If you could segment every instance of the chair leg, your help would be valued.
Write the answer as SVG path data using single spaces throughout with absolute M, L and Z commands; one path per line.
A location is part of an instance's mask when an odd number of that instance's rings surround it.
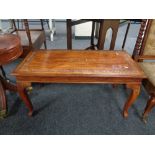
M 122 46 L 122 50 L 124 50 L 125 45 L 127 37 L 129 31 L 130 25 L 131 24 L 129 20 L 127 27 L 125 35 Z
M 146 120 L 148 116 L 148 114 L 152 109 L 155 105 L 155 96 L 152 95 L 148 101 L 143 114 L 143 119 L 146 123 Z
M 91 46 L 94 46 L 94 38 L 95 26 L 95 22 L 93 20 L 92 24 L 92 28 L 91 37 Z
M 72 23 L 71 19 L 67 19 L 67 20 L 66 23 L 67 21 L 66 27 L 67 25 L 67 49 L 70 50 L 72 49 Z
M 44 46 L 46 50 L 47 49 L 47 45 L 45 40 L 44 42 Z
M 95 22 L 93 20 L 92 25 L 92 29 L 91 36 L 91 40 L 90 45 L 91 43 L 90 47 L 89 47 L 84 50 L 91 50 L 89 49 L 94 50 L 96 49 L 96 45 L 94 43 L 94 38 L 95 26 Z

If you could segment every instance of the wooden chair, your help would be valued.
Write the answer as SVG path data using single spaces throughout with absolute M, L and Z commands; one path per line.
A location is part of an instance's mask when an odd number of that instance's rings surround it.
M 106 34 L 109 28 L 110 29 L 111 27 L 112 31 L 112 36 L 109 50 L 114 50 L 115 43 L 118 30 L 120 20 L 112 20 L 104 19 L 106 20 L 100 19 L 82 19 L 75 21 L 70 20 L 72 19 L 67 19 L 67 49 L 71 50 L 72 48 L 72 26 L 76 26 L 75 25 L 87 22 L 92 21 L 92 26 L 91 39 L 90 46 L 87 48 L 85 49 L 96 49 L 100 50 L 104 49 L 104 45 Z M 99 32 L 99 36 L 98 41 L 96 45 L 94 43 L 94 35 L 95 27 L 95 23 L 99 23 L 100 25 Z
M 143 119 L 145 122 L 148 115 L 148 114 L 155 105 L 155 60 L 154 62 L 155 58 L 155 20 L 143 20 L 139 33 L 139 34 L 135 47 L 133 54 L 133 58 L 137 61 L 138 61 L 141 67 L 145 73 L 147 77 L 147 79 L 143 81 L 143 84 L 150 96 L 143 114 Z
M 15 20 L 12 20 L 14 27 L 14 31 L 12 33 L 17 35 L 19 36 L 21 40 L 21 44 L 23 48 L 23 55 L 22 53 L 21 57 L 25 57 L 29 52 L 34 50 L 36 49 L 40 49 L 43 43 L 44 43 L 45 49 L 47 48 L 46 45 L 46 38 L 43 25 L 43 21 L 41 20 L 40 19 L 41 25 L 41 29 L 31 29 L 29 28 L 29 24 L 27 19 L 26 19 L 22 20 L 22 21 L 24 28 L 22 29 L 20 29 L 18 25 L 18 28 L 17 28 Z

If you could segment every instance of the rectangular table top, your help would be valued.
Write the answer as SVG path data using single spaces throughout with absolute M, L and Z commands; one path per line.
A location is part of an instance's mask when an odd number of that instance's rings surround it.
M 66 77 L 66 76 L 70 77 L 74 76 L 75 77 L 114 77 L 137 78 L 145 78 L 145 76 L 143 72 L 136 62 L 130 57 L 127 52 L 123 51 L 93 51 L 89 50 L 85 51 L 79 50 L 70 50 L 72 51 L 66 50 L 41 50 L 39 51 L 31 52 L 24 60 L 21 64 L 19 64 L 17 68 L 14 70 L 13 75 L 18 76 L 23 76 L 56 77 Z

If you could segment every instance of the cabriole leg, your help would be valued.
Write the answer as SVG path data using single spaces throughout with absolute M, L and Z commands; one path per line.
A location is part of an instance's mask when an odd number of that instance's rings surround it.
M 147 122 L 148 113 L 150 112 L 155 105 L 155 96 L 151 96 L 149 100 L 148 101 L 143 114 L 143 121 L 146 122 Z
M 17 86 L 18 92 L 20 96 L 24 102 L 29 111 L 28 114 L 30 116 L 34 115 L 33 114 L 33 107 L 31 102 L 27 94 L 26 89 L 29 85 L 30 87 L 30 83 L 17 82 Z
M 134 102 L 137 98 L 139 94 L 140 90 L 140 84 L 135 84 L 137 85 L 133 84 L 128 84 L 127 87 L 131 89 L 132 89 L 132 91 L 126 103 L 125 104 L 123 112 L 123 115 L 126 119 L 128 116 L 128 110 L 130 107 Z

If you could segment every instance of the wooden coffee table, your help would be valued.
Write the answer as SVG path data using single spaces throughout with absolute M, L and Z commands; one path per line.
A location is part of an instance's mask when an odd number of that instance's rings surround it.
M 124 117 L 128 117 L 128 110 L 138 96 L 140 91 L 140 87 L 142 79 L 146 78 L 143 72 L 137 64 L 137 63 L 132 60 L 130 56 L 126 52 L 118 51 L 91 51 L 71 50 L 73 51 L 65 50 L 57 50 L 45 51 L 41 51 L 31 52 L 21 64 L 16 68 L 12 74 L 16 76 L 17 84 L 18 91 L 25 104 L 29 110 L 30 117 L 33 113 L 33 107 L 31 102 L 26 92 L 26 88 L 30 86 L 32 82 L 43 83 L 89 83 L 94 84 L 98 83 L 98 84 L 102 83 L 109 84 L 126 84 L 128 88 L 132 90 L 131 94 L 125 104 L 123 112 Z

